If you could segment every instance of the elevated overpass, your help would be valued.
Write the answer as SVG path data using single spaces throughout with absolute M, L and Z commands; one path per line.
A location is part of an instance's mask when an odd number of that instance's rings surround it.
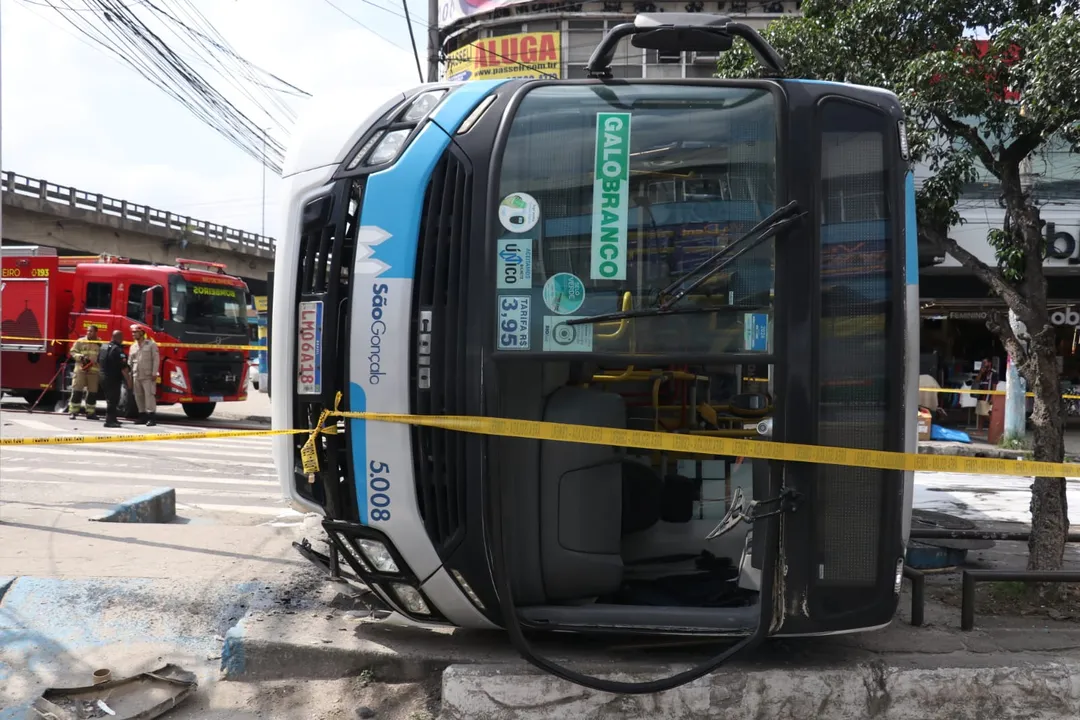
M 273 269 L 275 241 L 270 238 L 178 214 L 5 171 L 2 175 L 3 242 L 17 244 L 40 245 L 84 255 L 110 254 L 150 263 L 172 264 L 177 257 L 225 263 L 229 274 L 245 278 L 254 294 L 265 294 L 267 273 Z

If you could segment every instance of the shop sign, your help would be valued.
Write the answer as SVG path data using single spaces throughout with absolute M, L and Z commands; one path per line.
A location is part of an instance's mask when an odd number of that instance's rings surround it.
M 445 78 L 450 81 L 459 81 L 492 79 L 561 77 L 561 37 L 558 31 L 525 33 L 479 39 L 448 54 Z
M 1044 229 L 1046 242 L 1046 260 L 1064 260 L 1071 265 L 1080 264 L 1080 243 L 1078 239 L 1080 232 L 1070 232 L 1059 230 L 1054 222 L 1047 222 Z
M 1050 317 L 1051 321 L 1054 325 L 1066 325 L 1075 326 L 1080 325 L 1080 312 L 1078 312 L 1071 307 L 1064 310 L 1059 310 L 1052 313 Z

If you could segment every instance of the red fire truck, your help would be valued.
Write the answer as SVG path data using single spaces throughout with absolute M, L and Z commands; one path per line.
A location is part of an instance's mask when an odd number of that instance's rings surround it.
M 226 274 L 224 264 L 178 259 L 175 266 L 131 264 L 127 259 L 110 256 L 59 257 L 52 248 L 6 246 L 0 253 L 2 281 L 0 359 L 0 386 L 6 394 L 20 395 L 32 403 L 45 393 L 42 403 L 55 406 L 69 389 L 73 363 L 67 362 L 71 342 L 84 334 L 90 325 L 97 325 L 99 338 L 107 342 L 114 330 L 122 330 L 126 342 L 131 342 L 131 325 L 138 324 L 159 344 L 162 367 L 157 399 L 160 405 L 181 404 L 188 418 L 205 419 L 211 415 L 217 403 L 246 400 L 248 364 L 246 350 L 219 346 L 248 346 L 247 285 L 240 279 Z M 120 411 L 129 418 L 137 415 L 133 395 L 123 390 Z

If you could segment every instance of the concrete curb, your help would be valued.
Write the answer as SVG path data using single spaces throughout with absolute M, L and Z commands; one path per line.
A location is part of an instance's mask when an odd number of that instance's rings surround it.
M 91 521 L 102 522 L 133 523 L 170 523 L 176 518 L 176 507 L 175 490 L 171 488 L 158 488 L 115 506 L 112 510 L 104 515 L 92 518 Z
M 985 458 L 990 458 L 1014 460 L 1021 459 L 1030 459 L 1030 453 L 1020 450 L 1011 450 L 981 443 L 969 445 L 965 444 L 934 441 L 923 441 L 918 444 L 918 453 L 922 454 Z
M 598 692 L 548 676 L 527 666 L 453 665 L 443 673 L 441 720 L 556 720 L 564 718 L 587 720 L 616 717 L 621 720 L 684 719 L 743 720 L 747 718 L 857 720 L 882 717 L 891 720 L 981 720 L 1005 717 L 1074 720 L 1080 713 L 1080 665 L 1052 662 L 1009 667 L 960 667 L 912 668 L 904 663 L 872 662 L 855 666 L 812 669 L 773 669 L 731 668 L 665 693 L 650 695 L 615 695 Z M 671 675 L 685 667 L 672 666 L 655 668 L 644 674 L 613 673 L 609 669 L 593 675 L 622 680 L 647 680 Z
M 334 679 L 356 675 L 363 671 L 374 672 L 382 682 L 410 682 L 432 677 L 453 663 L 466 662 L 477 655 L 489 662 L 502 661 L 505 656 L 483 651 L 483 640 L 475 638 L 457 638 L 451 634 L 405 627 L 388 627 L 378 624 L 357 623 L 363 613 L 357 613 L 355 617 L 327 615 L 323 612 L 315 612 L 307 616 L 248 613 L 227 631 L 222 651 L 220 668 L 223 678 L 229 680 L 266 681 L 289 679 Z

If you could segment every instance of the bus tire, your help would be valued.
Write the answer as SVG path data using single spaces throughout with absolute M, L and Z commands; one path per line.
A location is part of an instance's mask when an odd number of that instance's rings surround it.
M 139 415 L 138 408 L 133 393 L 126 384 L 121 389 L 119 404 L 117 410 L 119 416 L 128 419 L 137 419 Z
M 212 414 L 216 406 L 215 402 L 206 402 L 204 403 L 186 403 L 182 404 L 183 411 L 188 418 L 198 420 L 203 420 L 209 418 Z

